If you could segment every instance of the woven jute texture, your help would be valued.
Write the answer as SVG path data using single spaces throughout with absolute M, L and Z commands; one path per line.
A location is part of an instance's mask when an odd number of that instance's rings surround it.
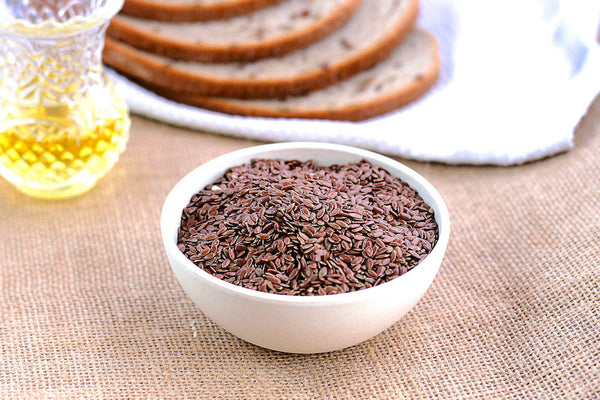
M 435 184 L 448 204 L 453 225 L 449 247 L 438 276 L 419 304 L 403 319 L 370 341 L 341 351 L 312 355 L 283 354 L 255 347 L 227 333 L 206 318 L 184 294 L 170 270 L 160 239 L 159 216 L 164 198 L 175 183 L 194 167 L 216 156 L 257 143 L 206 133 L 193 132 L 134 117 L 130 143 L 119 164 L 90 192 L 73 200 L 51 202 L 27 198 L 2 179 L 0 187 L 0 399 L 58 398 L 93 399 L 148 398 L 273 399 L 432 398 L 499 399 L 515 398 L 548 399 L 600 399 L 600 101 L 596 101 L 577 129 L 574 150 L 540 161 L 510 168 L 439 165 L 404 161 Z

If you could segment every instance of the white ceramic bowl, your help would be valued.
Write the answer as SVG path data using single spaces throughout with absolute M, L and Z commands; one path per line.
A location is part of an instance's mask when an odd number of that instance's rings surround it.
M 391 159 L 375 153 L 347 146 L 319 143 L 300 142 L 256 146 L 227 154 L 207 162 L 194 170 L 177 183 L 165 200 L 161 217 L 161 231 L 168 259 L 175 275 L 184 290 L 204 314 L 227 331 L 253 344 L 278 351 L 297 353 L 315 353 L 337 350 L 360 343 L 378 334 L 396 322 L 416 304 L 431 284 L 440 266 L 449 239 L 450 223 L 448 210 L 441 196 L 429 182 L 409 168 Z M 228 168 L 248 162 L 255 158 L 312 160 L 321 165 L 347 163 L 365 159 L 407 182 L 433 209 L 439 229 L 439 239 L 429 256 L 413 269 L 393 280 L 371 288 L 349 293 L 321 296 L 294 296 L 264 293 L 240 287 L 221 280 L 198 268 L 177 247 L 177 233 L 183 209 L 194 194 L 223 175 Z

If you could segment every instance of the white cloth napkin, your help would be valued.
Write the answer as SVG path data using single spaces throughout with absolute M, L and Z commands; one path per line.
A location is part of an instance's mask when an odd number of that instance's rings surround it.
M 484 2 L 477 0 L 422 0 L 419 25 L 433 33 L 441 44 L 442 75 L 434 90 L 417 102 L 394 113 L 361 123 L 240 117 L 202 110 L 165 100 L 129 81 L 112 70 L 108 72 L 134 113 L 175 125 L 229 135 L 266 141 L 287 141 L 308 140 L 347 144 L 409 159 L 447 163 L 513 165 L 542 158 L 570 149 L 573 145 L 574 128 L 600 89 L 600 58 L 595 40 L 597 23 L 600 19 L 600 3 L 586 0 L 507 0 L 500 2 Z

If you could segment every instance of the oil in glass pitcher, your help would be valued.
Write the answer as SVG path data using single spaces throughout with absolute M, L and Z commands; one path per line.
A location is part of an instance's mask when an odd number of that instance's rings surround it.
M 103 72 L 101 59 L 105 33 L 109 20 L 122 6 L 123 0 L 61 0 L 57 1 L 45 0 L 0 0 L 0 65 L 0 174 L 22 191 L 32 196 L 46 198 L 64 198 L 78 195 L 92 188 L 114 165 L 125 148 L 128 139 L 130 122 L 128 107 Z

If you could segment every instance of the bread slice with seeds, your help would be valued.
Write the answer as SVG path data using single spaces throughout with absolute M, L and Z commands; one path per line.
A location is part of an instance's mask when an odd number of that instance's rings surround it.
M 400 42 L 413 30 L 418 14 L 418 0 L 378 0 L 377 2 L 363 1 L 352 17 L 343 27 L 311 46 L 277 57 L 263 59 L 248 63 L 226 63 L 222 64 L 179 61 L 145 52 L 118 41 L 107 38 L 104 51 L 104 61 L 117 70 L 137 80 L 169 90 L 190 93 L 196 95 L 245 98 L 271 98 L 305 94 L 343 80 L 372 66 L 389 55 Z
M 261 99 L 249 100 L 203 97 L 158 90 L 160 95 L 182 103 L 225 113 L 248 116 L 297 118 L 360 121 L 387 113 L 414 101 L 426 93 L 435 83 L 439 73 L 439 50 L 437 42 L 433 36 L 417 28 L 388 58 L 375 66 L 347 80 L 301 97 L 290 97 L 282 100 L 272 99 Z
M 177 0 L 173 1 L 167 0 L 126 0 L 122 8 L 122 12 L 139 18 L 176 22 L 183 22 L 204 21 L 229 18 L 250 13 L 265 7 L 273 5 L 283 0 Z
M 309 45 L 326 36 L 345 24 L 357 9 L 360 0 L 322 0 L 318 2 L 314 0 L 289 0 L 277 5 L 246 15 L 230 19 L 200 23 L 177 23 L 147 20 L 121 15 L 113 18 L 108 29 L 108 35 L 145 51 L 176 59 L 205 62 L 245 62 L 267 57 L 278 56 Z

